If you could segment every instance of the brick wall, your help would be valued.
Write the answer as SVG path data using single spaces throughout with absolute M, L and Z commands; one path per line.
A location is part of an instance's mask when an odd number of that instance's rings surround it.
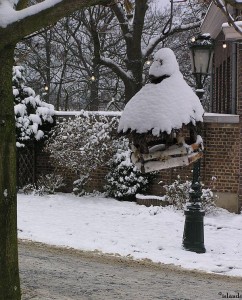
M 201 179 L 206 187 L 211 187 L 213 191 L 218 192 L 238 193 L 239 185 L 239 157 L 240 135 L 240 128 L 239 123 L 213 123 L 204 121 L 203 139 L 205 148 L 204 156 L 201 161 Z M 182 167 L 161 171 L 154 183 L 149 190 L 152 194 L 159 195 L 162 191 L 161 184 L 157 184 L 160 180 L 165 184 L 170 184 L 180 175 L 182 180 L 192 180 L 192 167 L 191 165 L 187 167 Z M 216 180 L 212 181 L 212 177 L 216 177 Z
M 36 171 L 37 171 L 36 175 L 37 181 L 41 174 L 50 174 L 54 173 L 62 175 L 64 179 L 64 182 L 65 186 L 61 188 L 62 193 L 63 192 L 72 192 L 73 188 L 73 182 L 79 177 L 76 173 L 69 169 L 62 167 L 63 168 L 57 167 L 52 163 L 52 159 L 50 158 L 49 154 L 45 152 L 42 150 L 37 149 L 36 160 Z
M 54 172 L 63 176 L 65 185 L 61 190 L 63 192 L 72 192 L 73 188 L 73 182 L 78 179 L 78 174 L 66 168 L 55 167 L 52 161 L 47 153 L 43 152 L 39 152 L 36 157 L 38 158 L 36 160 L 37 180 L 41 174 L 49 174 Z M 176 179 L 179 174 L 182 180 L 191 179 L 192 177 L 192 166 L 187 167 L 180 167 L 173 169 L 163 170 L 157 175 L 152 184 L 149 188 L 147 192 L 149 194 L 156 195 L 160 195 L 164 192 L 162 188 L 163 184 L 171 184 Z M 96 190 L 101 192 L 104 191 L 104 185 L 106 184 L 105 177 L 109 171 L 108 167 L 100 167 L 91 173 L 91 178 L 87 185 L 87 191 L 91 191 Z M 158 183 L 162 181 L 162 184 Z
M 205 128 L 203 137 L 204 141 L 205 149 L 205 154 L 202 163 L 202 176 L 204 183 L 208 186 L 210 185 L 212 176 L 216 176 L 216 181 L 213 182 L 213 191 L 226 192 L 238 193 L 239 165 L 239 145 L 240 141 L 239 134 L 240 133 L 239 124 L 213 123 L 205 123 Z
M 242 187 L 239 182 L 240 176 L 240 157 L 239 153 L 241 129 L 238 116 L 228 115 L 220 115 L 207 114 L 204 119 L 203 139 L 205 146 L 205 151 L 203 159 L 201 161 L 201 178 L 205 186 L 210 186 L 215 192 L 227 192 L 242 195 L 241 191 Z M 162 195 L 163 193 L 162 185 L 173 183 L 179 174 L 182 180 L 192 180 L 192 165 L 186 167 L 182 167 L 166 170 L 162 170 L 157 176 L 153 183 L 146 194 Z M 102 167 L 92 173 L 91 179 L 88 185 L 88 191 L 94 190 L 103 191 L 103 187 L 105 184 L 105 176 L 108 172 L 108 167 Z M 54 167 L 51 162 L 47 154 L 42 151 L 37 154 L 37 168 L 38 172 L 37 176 L 43 173 L 50 173 L 54 171 Z M 64 176 L 66 185 L 63 191 L 66 192 L 71 192 L 73 188 L 73 181 L 78 178 L 78 174 L 76 174 L 70 170 L 62 168 L 56 171 Z M 211 187 L 211 178 L 216 176 L 216 181 L 213 181 L 213 185 Z M 161 180 L 162 184 L 158 184 Z
M 43 151 L 38 151 L 36 157 L 36 168 L 37 172 L 36 176 L 37 180 L 41 174 L 50 174 L 54 172 L 63 176 L 65 186 L 61 188 L 62 193 L 63 192 L 72 192 L 73 190 L 73 182 L 79 178 L 79 175 L 75 172 L 67 168 L 63 167 L 56 167 L 52 161 L 52 160 L 49 155 L 49 154 Z M 109 171 L 107 167 L 102 167 L 98 169 L 91 173 L 91 178 L 86 187 L 88 191 L 92 191 L 94 190 L 101 191 L 102 193 L 104 185 L 106 184 L 105 177 L 108 172 Z

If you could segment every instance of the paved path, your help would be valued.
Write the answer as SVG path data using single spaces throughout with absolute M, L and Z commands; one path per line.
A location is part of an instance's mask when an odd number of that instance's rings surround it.
M 81 252 L 73 250 L 53 248 L 39 244 L 20 242 L 19 246 L 20 258 L 20 270 L 23 295 L 22 300 L 55 300 L 113 300 L 117 299 L 128 300 L 153 300 L 157 299 L 174 300 L 208 300 L 224 299 L 228 296 L 242 298 L 242 278 L 234 278 L 216 275 L 210 275 L 202 273 L 186 271 L 171 266 L 154 264 L 148 261 L 142 262 L 135 262 L 131 260 L 118 257 L 107 256 L 96 253 Z

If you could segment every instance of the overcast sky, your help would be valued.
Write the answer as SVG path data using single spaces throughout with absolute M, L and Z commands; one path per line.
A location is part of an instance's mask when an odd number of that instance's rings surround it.
M 156 0 L 157 4 L 162 7 L 166 6 L 166 5 L 170 4 L 170 1 L 168 0 Z

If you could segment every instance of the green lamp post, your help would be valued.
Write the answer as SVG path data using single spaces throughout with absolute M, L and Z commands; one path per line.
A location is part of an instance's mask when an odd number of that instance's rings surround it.
M 185 210 L 185 221 L 183 237 L 183 246 L 185 250 L 187 250 L 199 253 L 205 253 L 204 238 L 204 225 L 203 220 L 205 213 L 201 208 L 201 202 L 202 190 L 200 180 L 200 166 L 201 160 L 199 159 L 194 163 L 193 172 L 193 176 L 190 195 L 190 201 Z M 213 42 L 209 35 L 201 35 L 193 39 L 190 45 L 190 50 L 192 66 L 192 72 L 195 77 L 196 81 L 196 93 L 200 100 L 204 93 L 203 87 L 206 78 L 210 72 L 212 67 L 213 47 Z

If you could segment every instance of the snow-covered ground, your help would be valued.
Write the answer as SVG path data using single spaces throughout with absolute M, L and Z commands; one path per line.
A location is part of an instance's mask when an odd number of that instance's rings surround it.
M 91 196 L 79 197 L 69 194 L 62 194 L 41 196 L 18 194 L 18 228 L 19 238 L 32 240 L 54 245 L 84 250 L 99 250 L 105 253 L 119 254 L 123 256 L 130 256 L 136 259 L 149 259 L 153 261 L 180 266 L 189 269 L 195 269 L 213 273 L 235 276 L 242 276 L 242 215 L 233 214 L 221 209 L 218 213 L 205 216 L 204 223 L 206 253 L 202 254 L 193 253 L 182 249 L 182 239 L 184 223 L 184 217 L 182 212 L 176 211 L 171 207 L 149 207 L 140 206 L 134 203 L 122 202 L 100 196 Z

